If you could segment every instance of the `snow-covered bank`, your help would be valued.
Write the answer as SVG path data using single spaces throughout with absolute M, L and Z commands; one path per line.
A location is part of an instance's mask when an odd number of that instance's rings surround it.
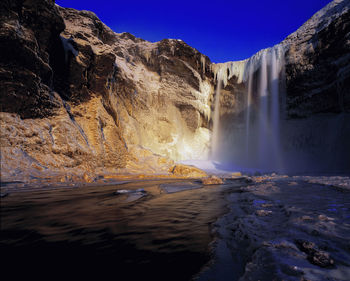
M 336 182 L 333 177 L 311 177 L 263 176 L 261 177 L 252 177 L 254 184 L 233 191 L 227 195 L 230 211 L 216 222 L 216 229 L 218 236 L 214 246 L 214 258 L 211 264 L 203 271 L 197 280 L 348 280 L 350 273 L 350 252 L 349 243 L 350 223 L 350 197 L 347 189 L 334 188 L 330 185 L 325 185 L 326 182 Z M 338 177 L 338 181 L 343 183 L 350 178 Z

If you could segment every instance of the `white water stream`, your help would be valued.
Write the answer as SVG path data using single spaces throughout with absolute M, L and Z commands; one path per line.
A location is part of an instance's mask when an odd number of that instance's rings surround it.
M 280 170 L 284 164 L 281 162 L 280 133 L 280 113 L 282 109 L 280 101 L 282 96 L 281 85 L 284 76 L 283 72 L 284 68 L 284 51 L 282 45 L 276 45 L 274 47 L 262 50 L 247 60 L 242 61 L 217 64 L 213 66 L 213 70 L 217 83 L 213 123 L 212 150 L 212 159 L 220 161 L 229 156 L 235 163 L 239 167 L 253 168 L 266 171 L 276 170 Z M 235 76 L 237 80 L 237 84 L 244 83 L 244 97 L 236 97 L 244 100 L 245 106 L 242 113 L 244 121 L 243 123 L 241 118 L 237 118 L 237 122 L 234 121 L 228 132 L 227 127 L 223 133 L 222 123 L 220 119 L 220 97 L 222 86 L 225 87 L 230 79 Z

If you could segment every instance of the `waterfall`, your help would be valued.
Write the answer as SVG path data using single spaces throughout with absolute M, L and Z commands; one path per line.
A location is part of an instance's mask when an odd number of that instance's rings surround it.
M 234 163 L 235 167 L 257 169 L 265 171 L 282 170 L 284 165 L 281 161 L 280 134 L 281 91 L 280 83 L 283 76 L 284 64 L 284 53 L 283 46 L 277 45 L 274 47 L 262 50 L 247 60 L 236 62 L 232 62 L 217 64 L 212 67 L 217 84 L 215 99 L 215 103 L 213 123 L 212 152 L 212 159 L 223 161 Z M 235 102 L 245 105 L 237 111 L 231 121 L 226 120 L 224 125 L 220 119 L 220 98 L 221 86 L 225 87 L 231 77 L 236 77 L 236 84 L 243 84 L 244 88 L 243 92 L 238 92 L 234 93 Z
M 215 98 L 215 103 L 213 121 L 213 127 L 212 146 L 212 155 L 217 155 L 219 150 L 219 134 L 220 109 L 220 103 L 221 83 L 222 83 L 221 79 L 218 79 L 217 84 Z

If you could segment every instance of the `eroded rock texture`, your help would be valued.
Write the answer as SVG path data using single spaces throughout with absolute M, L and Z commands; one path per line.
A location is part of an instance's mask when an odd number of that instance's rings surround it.
M 299 29 L 284 40 L 282 44 L 287 44 L 288 48 L 286 54 L 286 83 L 288 98 L 287 107 L 288 115 L 299 117 L 306 117 L 316 113 L 329 113 L 350 112 L 350 20 L 350 1 L 345 0 L 332 1 L 331 3 L 317 13 Z
M 167 173 L 172 170 L 173 160 L 204 157 L 208 151 L 209 139 L 208 120 L 210 116 L 209 100 L 213 87 L 211 82 L 210 63 L 209 59 L 180 40 L 167 39 L 156 43 L 150 43 L 127 33 L 116 34 L 101 22 L 93 12 L 61 8 L 49 0 L 34 1 L 1 1 L 1 29 L 0 33 L 1 47 L 0 75 L 1 83 L 1 139 L 2 145 L 1 162 L 2 181 L 24 180 L 35 177 L 53 176 L 57 174 L 79 174 L 90 173 L 93 178 L 99 172 Z
M 337 0 L 330 3 L 316 14 L 295 32 L 279 44 L 285 49 L 284 68 L 285 78 L 280 81 L 280 130 L 280 140 L 281 148 L 280 157 L 284 163 L 280 165 L 282 170 L 289 172 L 350 172 L 350 166 L 350 36 L 350 0 Z M 234 134 L 229 132 L 239 132 L 245 130 L 247 114 L 247 81 L 240 83 L 237 75 L 229 75 L 229 79 L 221 92 L 220 101 L 220 130 L 225 133 L 223 139 L 235 138 Z M 252 87 L 259 85 L 261 77 L 261 71 L 259 68 L 252 73 Z M 259 105 L 253 91 L 253 110 Z M 230 62 L 222 64 L 225 68 Z M 238 69 L 240 62 L 235 62 Z M 214 65 L 220 69 L 220 65 Z
M 54 114 L 55 109 L 60 108 L 60 102 L 54 95 L 51 87 L 53 80 L 53 71 L 50 65 L 50 53 L 56 40 L 65 27 L 64 22 L 53 1 L 18 1 L 6 0 L 0 2 L 0 19 L 1 23 L 0 36 L 0 46 L 1 58 L 0 63 L 1 99 L 0 99 L 2 111 L 15 113 L 24 118 L 35 118 L 48 116 Z
M 290 159 L 290 166 L 300 167 L 304 170 L 308 170 L 335 172 L 350 172 L 350 49 L 350 0 L 335 0 L 317 13 L 299 29 L 285 39 L 282 43 L 287 44 L 286 59 L 286 91 L 285 120 L 282 128 L 284 148 L 290 153 L 286 156 Z

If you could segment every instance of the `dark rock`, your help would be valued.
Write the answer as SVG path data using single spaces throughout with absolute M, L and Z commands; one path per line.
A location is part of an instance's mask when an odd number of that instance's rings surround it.
M 201 120 L 199 112 L 191 105 L 185 105 L 187 104 L 183 105 L 178 105 L 178 107 L 180 110 L 182 116 L 186 123 L 188 128 L 194 131 L 201 126 Z
M 346 0 L 338 3 L 334 1 L 316 14 L 297 31 L 286 38 L 283 42 L 289 45 L 286 55 L 286 86 L 288 95 L 287 108 L 289 115 L 304 117 L 315 113 L 328 112 L 350 112 L 350 21 L 348 20 L 350 17 L 350 2 Z
M 318 248 L 315 243 L 299 239 L 295 241 L 298 248 L 302 251 L 307 254 L 307 259 L 313 264 L 322 267 L 329 267 L 334 265 L 334 261 L 327 252 L 318 249 Z
M 12 1 L 2 1 L 0 5 L 0 21 L 7 24 L 2 24 L 0 31 L 0 50 L 1 54 L 0 63 L 0 79 L 2 85 L 0 91 L 0 102 L 2 106 L 2 111 L 18 113 L 21 117 L 26 118 L 44 117 L 54 114 L 55 110 L 60 106 L 60 102 L 55 97 L 52 92 L 52 76 L 53 74 L 49 58 L 52 45 L 59 36 L 60 32 L 64 30 L 65 26 L 63 20 L 55 6 L 54 1 L 49 0 L 37 1 L 23 1 L 16 0 Z
M 0 198 L 4 198 L 8 196 L 10 194 L 6 192 L 1 192 L 0 194 Z
M 207 177 L 202 179 L 202 183 L 205 185 L 219 185 L 224 183 L 222 179 L 216 176 L 209 176 L 211 177 Z

